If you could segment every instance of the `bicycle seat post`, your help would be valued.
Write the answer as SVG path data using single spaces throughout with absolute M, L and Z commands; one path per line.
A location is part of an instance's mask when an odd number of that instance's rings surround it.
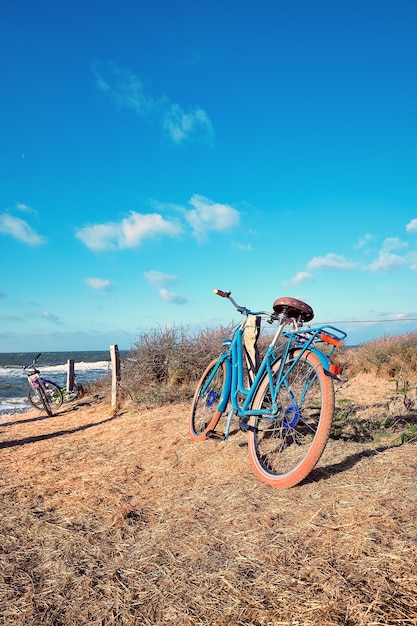
M 278 327 L 276 332 L 271 342 L 271 347 L 275 348 L 282 333 L 285 327 L 287 322 L 287 318 L 285 314 L 283 313 L 282 313 L 277 316 L 278 322 Z

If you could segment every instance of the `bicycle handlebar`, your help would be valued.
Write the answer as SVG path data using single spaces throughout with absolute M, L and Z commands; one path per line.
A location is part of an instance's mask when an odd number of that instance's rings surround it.
M 231 294 L 231 291 L 223 291 L 219 289 L 214 289 L 214 293 L 219 296 L 225 298 L 229 298 Z
M 218 289 L 213 289 L 214 293 L 220 297 L 227 298 L 240 313 L 247 316 L 250 315 L 263 315 L 267 316 L 272 319 L 275 316 L 269 312 L 263 311 L 252 311 L 245 307 L 238 305 L 235 301 L 231 296 L 231 291 L 225 291 Z
M 24 370 L 31 368 L 35 370 L 35 371 L 39 371 L 37 370 L 36 370 L 35 366 L 38 360 L 41 355 L 41 352 L 34 357 L 32 362 L 29 364 L 23 367 Z

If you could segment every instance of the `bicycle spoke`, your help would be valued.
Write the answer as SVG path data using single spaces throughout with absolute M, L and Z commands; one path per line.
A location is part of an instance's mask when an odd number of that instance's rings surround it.
M 320 456 L 328 437 L 333 411 L 333 388 L 331 382 L 318 367 L 317 363 L 311 357 L 288 361 L 284 369 L 284 378 L 277 391 L 274 404 L 268 380 L 261 385 L 253 404 L 253 409 L 265 411 L 262 415 L 250 419 L 254 429 L 249 436 L 251 461 L 262 480 L 276 486 L 292 486 L 306 475 L 304 467 L 310 471 Z M 321 429 L 324 436 L 317 437 Z M 272 416 L 273 406 L 276 410 Z
M 193 400 L 189 422 L 189 430 L 191 438 L 197 441 L 204 439 L 209 431 L 214 429 L 218 422 L 221 414 L 218 409 L 219 402 L 221 401 L 224 391 L 225 369 L 224 363 L 218 364 L 217 359 L 207 367 L 200 380 Z

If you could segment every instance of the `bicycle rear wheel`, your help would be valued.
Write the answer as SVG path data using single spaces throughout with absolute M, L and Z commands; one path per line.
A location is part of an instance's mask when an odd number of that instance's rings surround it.
M 286 381 L 282 382 L 277 392 L 276 402 L 278 410 L 276 415 L 252 415 L 249 421 L 248 442 L 250 460 L 257 477 L 264 482 L 276 488 L 289 488 L 299 483 L 310 473 L 322 455 L 330 434 L 334 409 L 334 395 L 333 380 L 325 374 L 319 358 L 311 352 L 306 352 L 296 361 L 297 353 L 285 364 L 284 373 L 296 362 Z M 272 400 L 269 379 L 265 376 L 256 394 L 251 408 L 258 410 L 271 407 Z M 280 360 L 272 367 L 276 378 L 280 365 Z
M 28 394 L 28 400 L 33 406 L 39 410 L 45 409 L 49 413 L 45 405 L 45 401 L 49 407 L 52 415 L 52 409 L 58 410 L 63 402 L 63 396 L 60 388 L 56 384 L 51 381 L 46 380 L 42 380 L 43 387 L 45 388 L 45 397 L 42 396 L 43 389 L 39 388 L 35 389 L 31 386 L 29 387 Z
M 191 438 L 195 441 L 200 441 L 205 439 L 209 431 L 214 430 L 222 414 L 218 405 L 222 398 L 224 391 L 224 386 L 226 375 L 226 366 L 224 361 L 220 362 L 217 358 L 208 365 L 201 378 L 198 384 L 193 398 L 191 410 L 189 418 L 189 433 Z

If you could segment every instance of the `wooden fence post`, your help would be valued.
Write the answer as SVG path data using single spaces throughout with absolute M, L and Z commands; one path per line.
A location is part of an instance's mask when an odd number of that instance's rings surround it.
M 115 407 L 117 403 L 117 387 L 121 377 L 120 366 L 120 359 L 119 350 L 117 345 L 110 345 L 111 365 L 112 376 L 111 389 L 111 406 Z
M 74 371 L 74 359 L 68 359 L 67 362 L 67 379 L 66 388 L 68 392 L 73 390 L 74 386 L 74 378 L 75 380 Z

